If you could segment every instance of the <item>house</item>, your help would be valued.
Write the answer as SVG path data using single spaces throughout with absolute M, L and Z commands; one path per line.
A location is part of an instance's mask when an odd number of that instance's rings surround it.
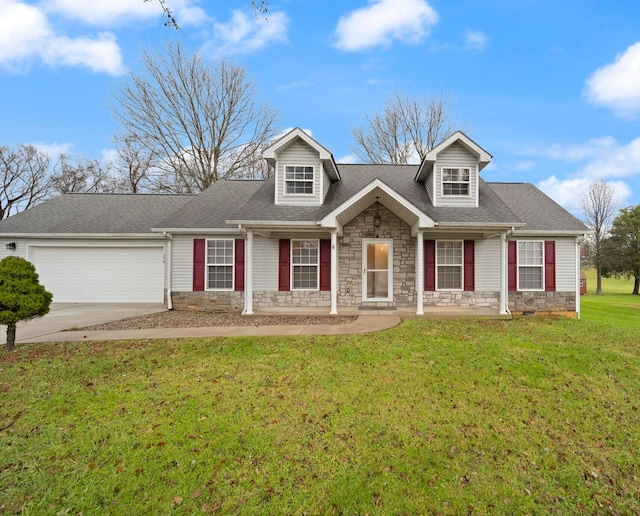
M 268 147 L 262 156 L 273 166 L 274 174 L 265 181 L 219 181 L 199 195 L 67 194 L 0 222 L 0 253 L 21 255 L 32 261 L 56 302 L 163 301 L 173 309 L 236 310 L 248 314 L 277 307 L 316 307 L 334 315 L 346 309 L 403 308 L 422 314 L 434 307 L 488 307 L 503 315 L 512 312 L 579 312 L 579 238 L 588 231 L 584 225 L 530 183 L 485 183 L 480 174 L 493 156 L 460 131 L 431 150 L 420 165 L 338 165 L 329 151 L 302 130 L 294 129 Z

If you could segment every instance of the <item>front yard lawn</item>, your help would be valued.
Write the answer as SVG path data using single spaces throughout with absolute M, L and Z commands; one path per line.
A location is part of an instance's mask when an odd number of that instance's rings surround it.
M 640 411 L 640 339 L 636 328 L 562 318 L 523 317 L 510 321 L 408 321 L 393 330 L 370 335 L 274 338 L 244 338 L 22 345 L 15 353 L 0 352 L 0 512 L 32 514 L 207 514 L 638 514 L 640 505 Z

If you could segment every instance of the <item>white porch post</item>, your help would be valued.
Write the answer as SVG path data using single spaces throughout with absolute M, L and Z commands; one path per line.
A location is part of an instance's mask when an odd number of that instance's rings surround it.
M 337 232 L 338 231 L 334 230 L 331 233 L 331 290 L 330 294 L 331 302 L 330 314 L 334 315 L 338 313 L 337 308 L 338 277 L 338 255 Z
M 244 314 L 251 315 L 253 314 L 253 231 L 248 230 L 246 234 L 245 251 L 245 307 Z
M 577 319 L 581 319 L 581 299 L 580 278 L 581 262 L 580 245 L 580 241 L 578 237 L 576 237 L 576 272 L 576 307 Z
M 417 237 L 416 260 L 416 292 L 417 302 L 416 315 L 424 315 L 423 309 L 424 275 L 424 232 L 418 231 Z
M 508 305 L 508 285 L 507 262 L 507 254 L 508 250 L 507 241 L 507 233 L 502 231 L 500 238 L 501 243 L 500 248 L 500 314 L 509 314 Z

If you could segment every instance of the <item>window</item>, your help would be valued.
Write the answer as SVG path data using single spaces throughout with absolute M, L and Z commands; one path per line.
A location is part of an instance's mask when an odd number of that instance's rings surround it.
M 442 168 L 442 175 L 443 195 L 462 195 L 466 196 L 469 195 L 470 175 L 470 168 Z
M 214 290 L 229 290 L 233 289 L 233 271 L 234 249 L 234 240 L 230 239 L 222 239 L 220 240 L 207 240 L 207 252 L 206 256 L 207 270 L 207 289 Z
M 307 195 L 313 195 L 314 175 L 314 166 L 285 166 L 286 194 L 294 195 L 298 194 Z
M 436 248 L 437 288 L 444 290 L 462 290 L 463 266 L 463 245 L 462 241 L 436 241 Z
M 518 241 L 518 290 L 543 290 L 543 242 L 537 241 Z
M 293 289 L 304 290 L 317 290 L 319 282 L 319 240 L 291 240 Z

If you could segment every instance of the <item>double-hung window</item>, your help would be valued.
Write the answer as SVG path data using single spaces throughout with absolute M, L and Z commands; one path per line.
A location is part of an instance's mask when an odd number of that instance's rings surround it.
M 442 188 L 443 195 L 452 196 L 469 196 L 470 180 L 470 168 L 442 168 Z
M 543 249 L 543 242 L 539 241 L 518 241 L 518 290 L 543 290 L 543 266 L 544 262 Z
M 294 290 L 317 290 L 319 283 L 319 240 L 291 240 L 292 285 Z
M 436 241 L 436 248 L 437 290 L 461 290 L 463 286 L 462 284 L 463 272 L 463 241 Z
M 286 187 L 285 192 L 289 195 L 313 195 L 314 183 L 314 166 L 285 166 L 285 183 Z
M 233 271 L 234 249 L 234 239 L 218 239 L 216 240 L 207 240 L 207 252 L 206 256 L 207 272 L 207 290 L 229 290 L 233 289 Z

